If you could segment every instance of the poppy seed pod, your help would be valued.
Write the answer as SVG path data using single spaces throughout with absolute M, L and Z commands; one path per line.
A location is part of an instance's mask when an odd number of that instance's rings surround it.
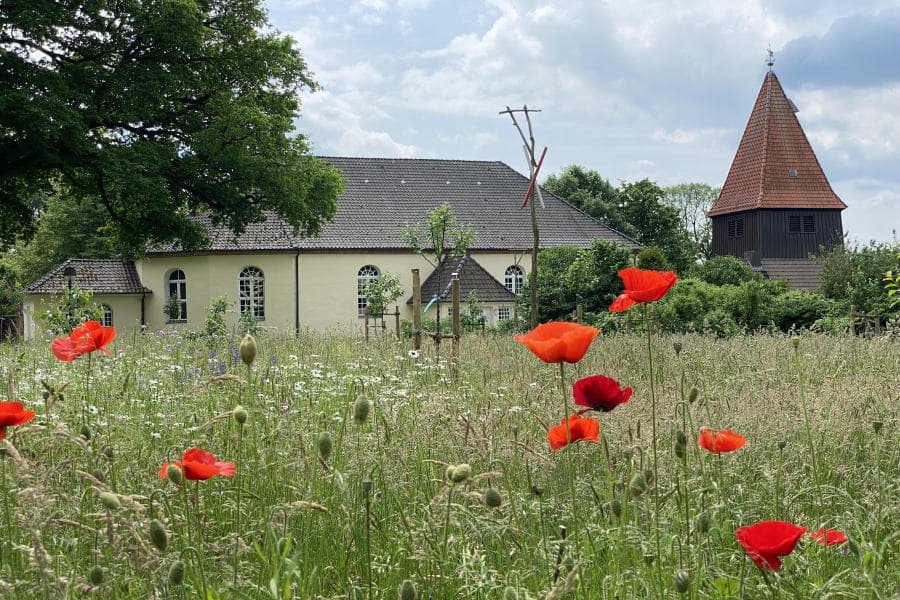
M 472 469 L 470 465 L 466 463 L 463 463 L 458 465 L 454 468 L 450 478 L 452 482 L 457 483 L 465 482 L 471 477 L 472 473 Z
M 173 482 L 175 484 L 181 484 L 183 480 L 183 473 L 181 469 L 177 466 L 171 463 L 166 470 L 166 478 Z
M 779 441 L 777 445 L 779 450 L 784 450 L 787 444 L 787 442 L 783 440 L 781 441 Z
M 648 486 L 653 486 L 655 483 L 655 474 L 653 470 L 648 468 L 644 472 L 644 477 L 646 481 Z
M 705 534 L 709 530 L 710 524 L 710 518 L 708 512 L 702 511 L 697 517 L 695 521 L 695 531 L 700 534 Z
M 620 518 L 622 514 L 622 505 L 620 499 L 614 498 L 610 503 L 610 507 L 611 511 L 616 518 Z
M 103 569 L 100 565 L 96 565 L 90 570 L 88 578 L 92 585 L 98 586 L 102 584 L 104 579 L 104 573 Z
M 255 338 L 248 333 L 244 337 L 240 344 L 239 348 L 240 358 L 245 365 L 250 366 L 255 360 L 257 353 L 257 344 Z
M 416 587 L 413 581 L 406 579 L 400 585 L 398 589 L 398 600 L 418 600 L 418 595 Z
M 484 501 L 486 505 L 491 508 L 496 508 L 500 507 L 502 503 L 502 499 L 501 495 L 497 489 L 490 487 L 492 488 L 486 488 L 484 492 Z
M 112 447 L 108 445 L 104 447 L 102 452 L 107 459 L 112 460 L 114 457 L 114 452 Z
M 692 387 L 689 392 L 688 397 L 688 399 L 689 403 L 693 404 L 697 399 L 699 395 L 699 389 L 695 387 Z
M 106 477 L 105 473 L 101 470 L 100 469 L 96 469 L 92 472 L 92 476 L 99 481 L 105 483 L 106 481 Z
M 170 587 L 179 587 L 183 582 L 186 568 L 184 561 L 178 560 L 172 564 L 168 572 L 168 583 Z
M 83 424 L 80 429 L 80 435 L 86 440 L 90 440 L 91 438 L 91 431 L 89 427 L 85 424 Z
M 371 404 L 369 399 L 360 397 L 362 398 L 357 399 L 353 406 L 352 416 L 354 421 L 359 424 L 363 423 L 368 419 L 371 409 Z
M 681 352 L 683 347 L 681 342 L 679 341 L 675 341 L 677 342 L 673 342 L 673 348 L 676 354 L 676 355 L 680 355 Z
M 675 571 L 673 578 L 673 583 L 675 588 L 678 593 L 683 594 L 687 593 L 690 587 L 691 580 L 690 573 L 682 568 Z
M 100 494 L 100 501 L 103 506 L 108 510 L 116 510 L 121 508 L 121 503 L 116 495 L 110 492 L 104 492 Z
M 452 480 L 453 474 L 455 467 L 455 465 L 448 465 L 445 471 L 445 480 Z
M 631 479 L 628 487 L 630 494 L 634 497 L 638 497 L 644 493 L 647 489 L 647 482 L 643 474 L 637 472 Z
M 168 536 L 165 528 L 162 522 L 157 519 L 151 519 L 149 526 L 150 538 L 153 545 L 160 551 L 166 551 L 168 544 Z
M 331 454 L 333 446 L 331 436 L 329 432 L 325 431 L 320 433 L 317 444 L 319 455 L 323 461 L 327 461 Z
M 232 412 L 232 415 L 236 422 L 241 425 L 245 424 L 248 418 L 248 414 L 247 410 L 243 407 L 239 405 L 234 408 Z

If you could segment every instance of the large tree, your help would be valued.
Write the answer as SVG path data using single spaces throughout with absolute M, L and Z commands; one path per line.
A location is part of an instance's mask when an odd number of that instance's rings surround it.
M 641 244 L 657 246 L 664 254 L 675 270 L 681 273 L 685 271 L 695 263 L 697 255 L 697 248 L 682 225 L 679 213 L 675 208 L 663 202 L 664 191 L 652 181 L 645 179 L 634 183 L 623 183 L 619 189 L 622 215 L 637 231 L 635 237 Z
M 663 200 L 679 212 L 683 227 L 688 233 L 695 244 L 701 257 L 706 258 L 711 257 L 711 222 L 707 214 L 721 189 L 701 183 L 684 183 L 664 188 Z
M 587 169 L 578 165 L 569 165 L 558 174 L 550 174 L 543 183 L 543 187 L 609 226 L 627 235 L 633 236 L 637 233 L 623 216 L 620 205 L 620 193 L 611 183 L 596 171 Z
M 261 218 L 264 210 L 274 210 L 301 231 L 315 233 L 323 219 L 332 216 L 342 183 L 337 171 L 311 157 L 303 135 L 290 136 L 299 107 L 299 90 L 316 88 L 301 55 L 289 38 L 272 33 L 258 0 L 4 0 L 0 5 L 0 245 L 34 232 L 33 197 L 60 176 L 79 195 L 92 198 L 106 210 L 122 243 L 139 248 L 146 242 L 181 240 L 186 247 L 196 247 L 204 241 L 203 230 L 187 217 L 205 212 L 236 230 Z

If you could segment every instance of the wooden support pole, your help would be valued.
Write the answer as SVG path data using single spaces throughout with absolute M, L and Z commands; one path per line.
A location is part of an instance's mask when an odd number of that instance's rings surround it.
M 395 328 L 397 339 L 399 340 L 401 339 L 400 316 L 399 306 L 395 306 L 395 310 L 394 314 L 395 320 Z
M 453 273 L 451 280 L 452 321 L 452 344 L 451 351 L 454 370 L 458 369 L 458 365 L 461 333 L 460 304 L 460 285 L 459 278 L 457 273 Z
M 881 317 L 879 309 L 876 308 L 872 315 L 874 322 L 874 330 L 876 335 L 881 335 L 881 323 L 880 321 Z
M 581 303 L 577 303 L 575 310 L 575 322 L 579 324 L 583 322 L 583 308 Z
M 412 269 L 413 319 L 413 345 L 415 350 L 421 350 L 422 323 L 422 318 L 421 291 L 419 269 Z
M 364 310 L 364 329 L 365 341 L 368 342 L 369 340 L 369 326 L 370 328 L 369 319 L 369 312 L 367 306 Z
M 855 305 L 850 305 L 850 314 L 849 318 L 850 320 L 850 331 L 851 335 L 856 335 L 856 327 L 855 323 L 856 319 L 856 309 Z

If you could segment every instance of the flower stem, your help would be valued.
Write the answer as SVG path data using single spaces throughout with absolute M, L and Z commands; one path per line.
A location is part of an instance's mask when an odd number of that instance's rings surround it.
M 572 437 L 569 420 L 570 416 L 569 409 L 569 398 L 565 376 L 565 363 L 560 361 L 560 383 L 564 407 L 566 438 L 566 445 L 565 450 L 567 466 L 567 472 L 566 476 L 569 490 L 572 512 L 573 517 L 577 518 L 578 506 L 576 500 L 576 495 L 574 481 L 574 468 L 572 452 Z
M 236 516 L 236 531 L 237 535 L 235 539 L 233 562 L 233 585 L 236 590 L 239 561 L 238 556 L 240 537 L 242 533 L 241 527 L 242 515 L 241 506 L 242 492 L 241 475 L 242 471 L 241 467 L 243 432 L 243 424 L 238 423 L 239 433 L 237 451 L 237 465 L 235 481 L 237 487 Z
M 660 585 L 662 585 L 662 563 L 660 532 L 660 508 L 658 458 L 657 429 L 657 403 L 655 391 L 655 383 L 652 347 L 652 337 L 647 305 L 642 303 L 643 319 L 647 337 L 647 346 L 649 379 L 651 399 L 652 454 L 653 462 L 654 481 L 653 485 L 655 529 L 654 533 L 656 550 L 656 562 Z

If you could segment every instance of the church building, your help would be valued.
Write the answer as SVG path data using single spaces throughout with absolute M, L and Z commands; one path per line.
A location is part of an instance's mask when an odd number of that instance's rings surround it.
M 771 279 L 783 280 L 795 288 L 813 291 L 820 286 L 821 266 L 809 258 L 842 242 L 841 211 L 847 207 L 833 190 L 796 116 L 798 109 L 786 95 L 771 67 L 766 75 L 721 192 L 708 214 L 712 221 L 712 251 L 714 255 L 730 255 L 746 259 L 754 269 Z

